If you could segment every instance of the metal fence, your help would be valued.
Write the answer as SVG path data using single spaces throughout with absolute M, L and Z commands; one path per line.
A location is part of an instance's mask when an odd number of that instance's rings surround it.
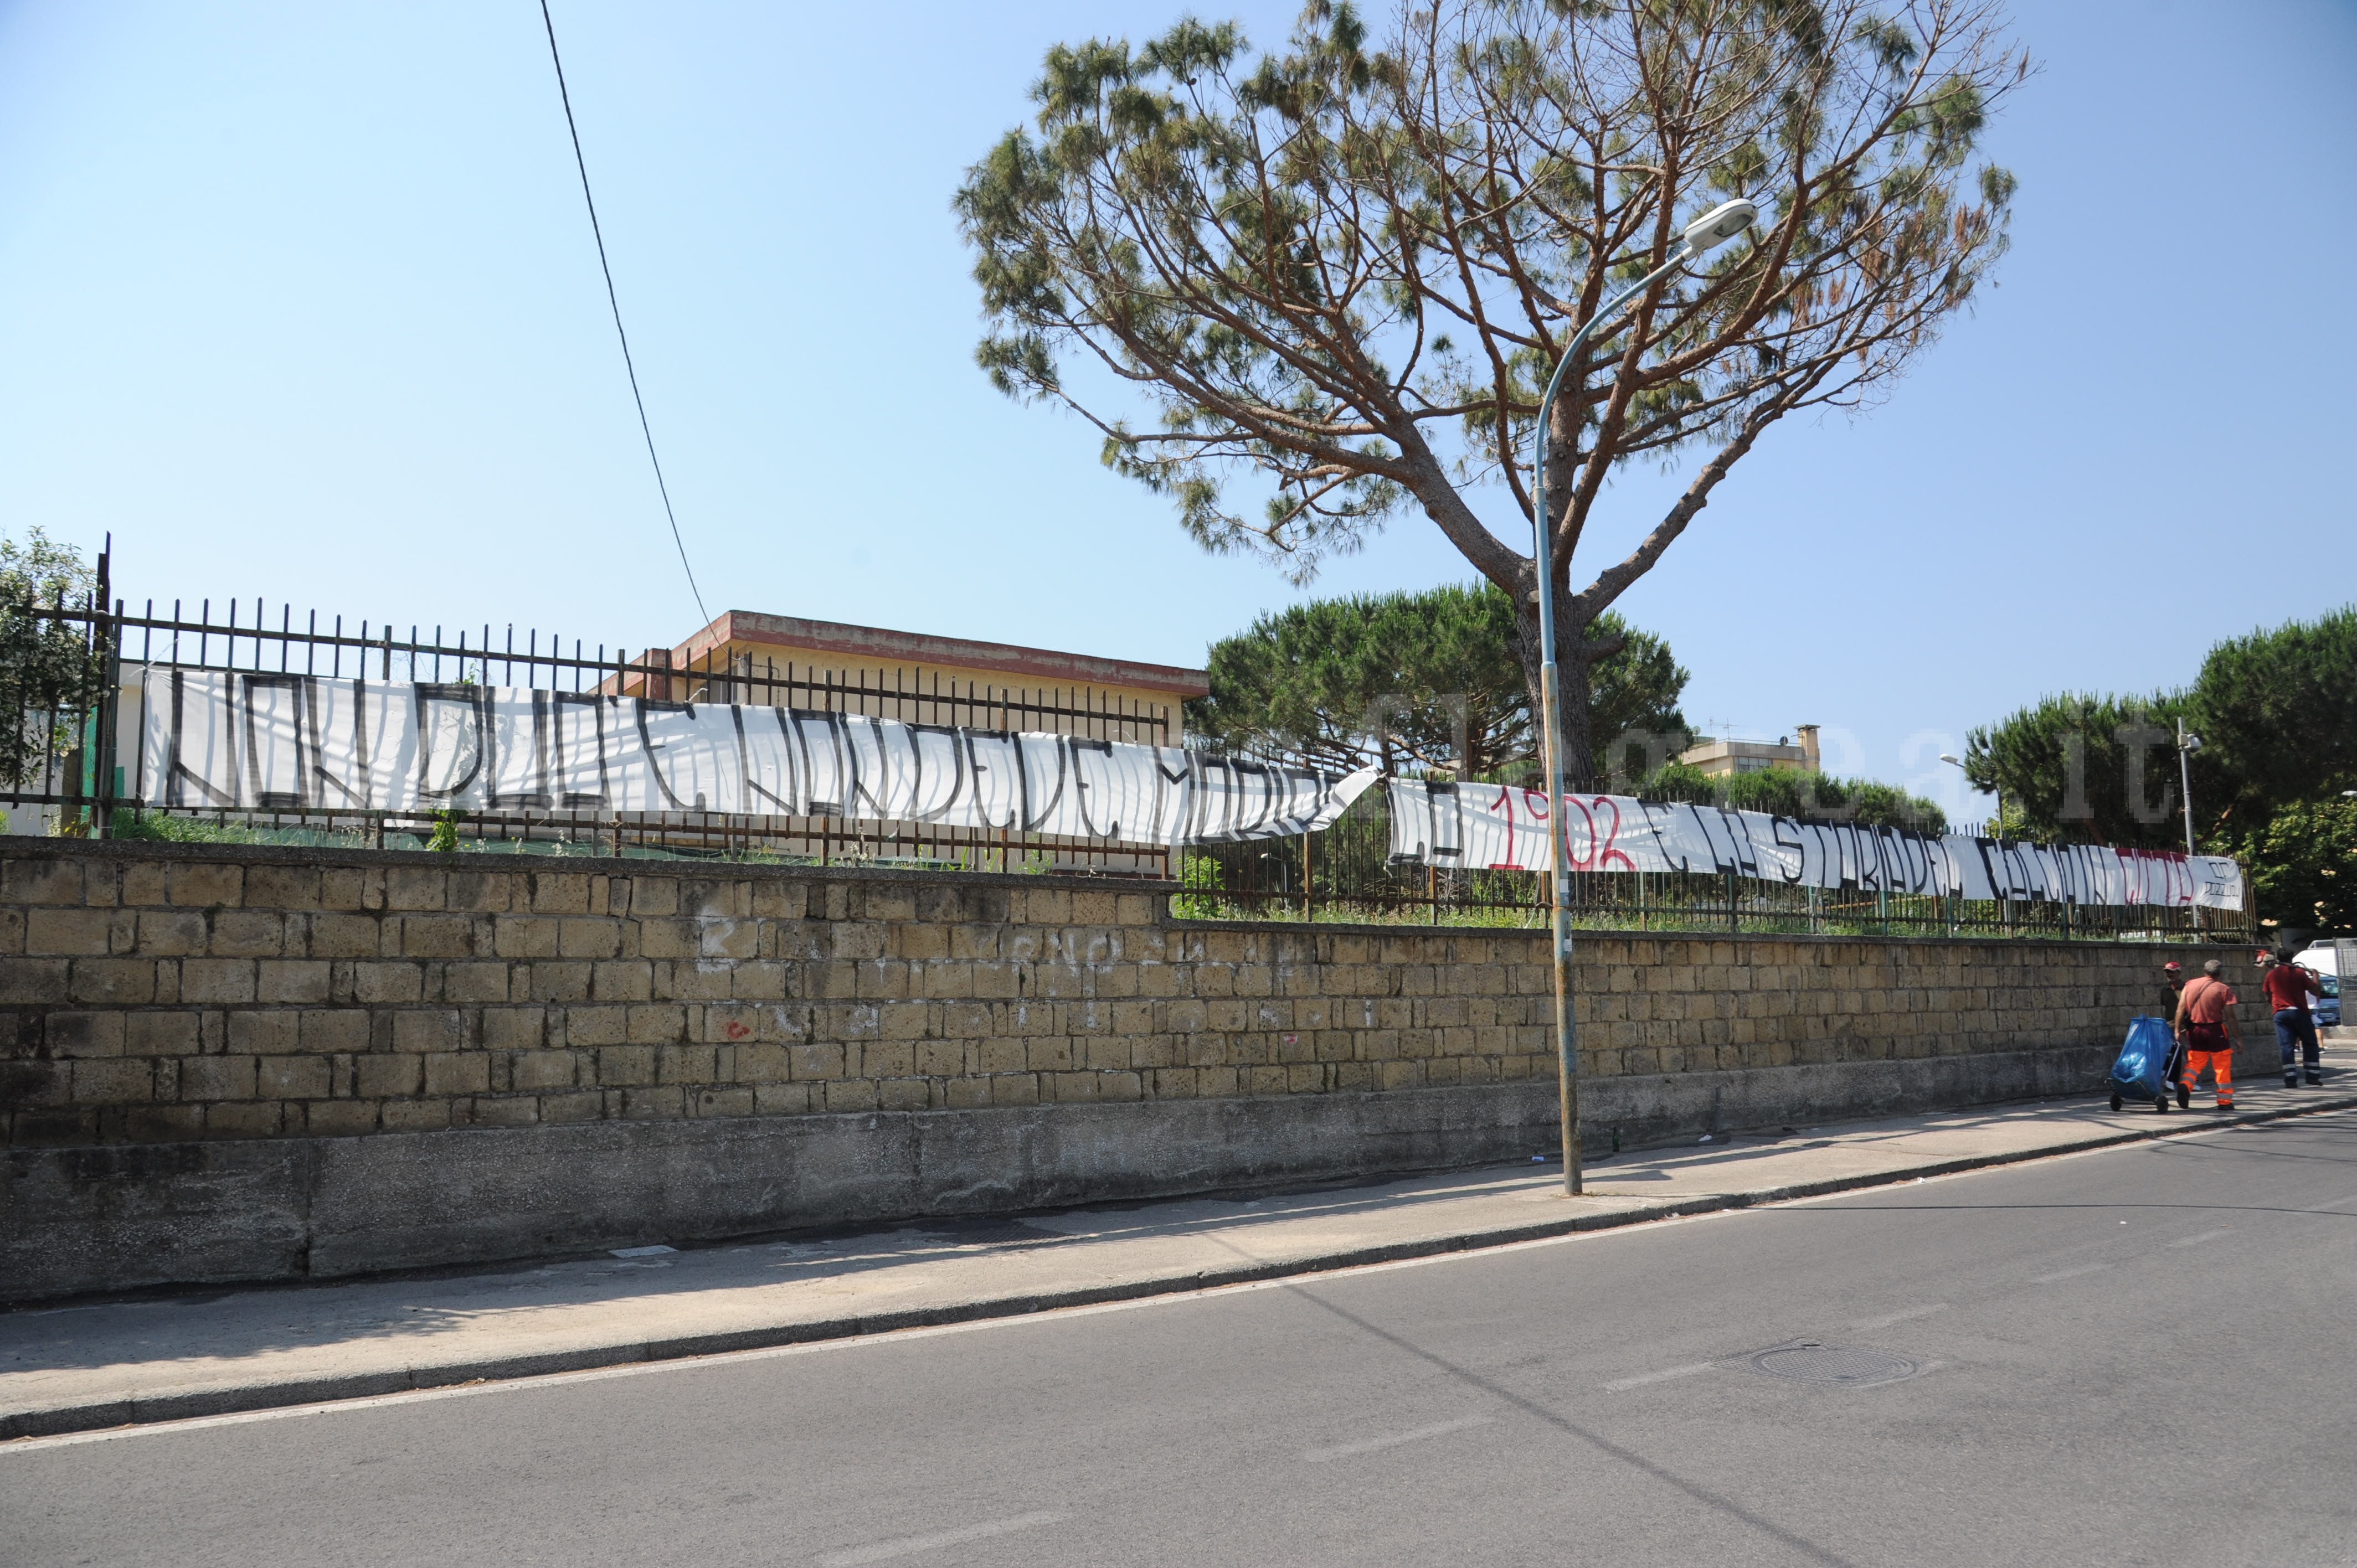
M 1370 790 L 1329 829 L 1302 837 L 1209 846 L 1175 854 L 1165 846 L 915 823 L 694 812 L 596 812 L 559 810 L 416 814 L 315 807 L 300 811 L 157 811 L 136 804 L 119 768 L 99 764 L 118 753 L 116 695 L 123 664 L 489 684 L 782 706 L 1003 731 L 1042 730 L 1160 746 L 1178 743 L 1174 709 L 1082 687 L 1024 690 L 903 669 L 886 678 L 712 650 L 675 665 L 667 650 L 639 654 L 535 631 L 407 628 L 281 610 L 274 626 L 262 601 L 141 607 L 109 599 L 111 554 L 101 554 L 95 590 L 81 602 L 10 607 L 14 635 L 53 642 L 46 674 L 0 684 L 0 713 L 17 715 L 0 806 L 54 812 L 53 830 L 71 836 L 221 839 L 411 849 L 424 844 L 545 854 L 619 854 L 978 870 L 1083 872 L 1178 880 L 1171 908 L 1182 918 L 1544 927 L 1545 880 L 1539 874 L 1393 864 L 1383 791 Z M 2248 913 L 1984 900 L 1795 887 L 1731 875 L 1574 873 L 1574 923 L 1585 929 L 1643 931 L 2070 938 L 2173 941 L 2249 941 L 2255 934 Z
M 75 638 L 88 652 L 89 680 L 63 690 L 0 689 L 0 711 L 22 714 L 24 765 L 0 779 L 0 806 L 55 812 L 55 830 L 70 836 L 236 839 L 414 848 L 422 843 L 522 853 L 633 854 L 1168 877 L 1172 865 L 1167 846 L 935 824 L 699 811 L 629 812 L 543 810 L 433 813 L 311 807 L 298 811 L 159 810 L 140 806 L 122 768 L 98 764 L 118 754 L 116 698 L 122 668 L 141 663 L 188 669 L 482 684 L 788 707 L 1008 732 L 1042 731 L 1151 745 L 1178 744 L 1175 709 L 1086 686 L 1009 687 L 905 666 L 890 672 L 847 671 L 715 650 L 680 662 L 663 650 L 642 653 L 534 630 L 396 627 L 282 608 L 273 618 L 261 600 L 144 607 L 107 599 L 112 562 L 100 555 L 97 589 L 83 603 L 23 607 L 47 635 Z
M 111 553 L 102 553 L 97 563 L 95 588 L 75 602 L 60 595 L 48 603 L 27 597 L 0 605 L 0 623 L 8 642 L 0 663 L 0 803 L 9 807 L 12 830 L 26 831 L 17 815 L 26 805 L 59 807 L 67 832 L 87 832 L 91 821 L 88 804 L 110 784 L 96 760 L 111 752 L 113 644 L 104 610 L 110 585 Z
M 2114 907 L 1809 888 L 1728 875 L 1574 872 L 1570 877 L 1574 925 L 1587 929 L 1757 935 L 1803 934 L 2212 942 L 2253 940 L 2249 914 L 2152 907 Z M 1393 862 L 1383 792 L 1370 789 L 1329 829 L 1297 839 L 1203 846 L 1181 855 L 1172 908 L 1181 918 L 1545 928 L 1547 877 L 1535 872 L 1441 867 Z

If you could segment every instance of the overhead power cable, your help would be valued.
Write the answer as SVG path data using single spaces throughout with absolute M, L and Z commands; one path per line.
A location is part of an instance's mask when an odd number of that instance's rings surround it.
M 587 170 L 578 133 L 565 78 L 547 0 L 540 1 L 556 76 L 609 301 L 646 446 L 674 542 L 695 601 L 707 624 L 711 619 L 701 596 L 668 493 L 636 375 Z

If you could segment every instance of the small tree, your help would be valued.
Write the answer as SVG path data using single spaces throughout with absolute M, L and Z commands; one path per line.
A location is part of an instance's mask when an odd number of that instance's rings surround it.
M 1988 111 L 2029 68 L 1999 37 L 1994 0 L 1918 0 L 1887 13 L 1863 0 L 1444 0 L 1407 8 L 1378 43 L 1350 5 L 1312 0 L 1286 50 L 1254 59 L 1236 27 L 1183 21 L 1143 48 L 1103 40 L 1050 50 L 1036 88 L 1037 132 L 1013 131 L 971 170 L 955 200 L 992 323 L 977 358 L 1003 392 L 1069 405 L 1103 431 L 1104 461 L 1176 499 L 1182 523 L 1206 549 L 1262 553 L 1301 582 L 1402 508 L 1417 508 L 1512 606 L 1527 704 L 1541 664 L 1533 562 L 1483 522 L 1474 502 L 1490 487 L 1533 516 L 1526 456 L 1541 392 L 1573 332 L 1617 289 L 1677 253 L 1683 223 L 1738 193 L 1770 209 L 1756 236 L 1654 287 L 1572 368 L 1548 440 L 1555 599 L 1569 778 L 1591 783 L 1590 669 L 1617 646 L 1587 631 L 1658 561 L 1770 424 L 1806 406 L 1858 408 L 1881 393 L 1968 296 L 2004 247 L 2012 177 L 1970 163 Z M 1614 469 L 1691 451 L 1703 456 L 1685 492 L 1626 557 L 1591 570 L 1578 554 L 1587 521 Z M 1257 517 L 1228 493 L 1240 473 L 1269 487 Z M 1155 428 L 1132 424 L 1132 397 L 1151 407 Z
M 1527 767 L 1534 750 L 1530 711 L 1517 651 L 1513 607 L 1493 585 L 1318 600 L 1258 618 L 1249 629 L 1213 644 L 1208 660 L 1211 693 L 1189 705 L 1189 730 L 1222 749 L 1315 766 L 1350 769 L 1375 762 L 1389 771 L 1406 764 L 1471 778 L 1496 778 Z M 1688 676 L 1659 637 L 1629 627 L 1609 612 L 1589 634 L 1620 645 L 1595 669 L 1591 728 L 1615 736 L 1631 728 L 1682 740 L 1686 729 L 1676 702 Z
M 72 547 L 51 541 L 36 526 L 20 541 L 0 536 L 0 782 L 14 787 L 35 779 L 61 750 L 102 689 L 102 663 L 83 624 L 60 618 L 59 609 L 85 609 L 95 588 L 95 575 Z
M 2203 779 L 2196 781 L 2196 805 L 2228 825 L 2264 822 L 2276 808 L 2296 801 L 2335 798 L 2341 789 L 2357 789 L 2357 606 L 2348 606 L 2309 622 L 2293 622 L 2219 643 L 2209 651 L 2185 703 L 2190 723 L 2206 743 L 2195 758 L 2207 761 L 2217 782 L 2232 793 L 2203 792 Z
M 1969 734 L 1964 768 L 1970 783 L 2003 797 L 2007 828 L 2037 840 L 2164 849 L 2183 847 L 2175 723 L 2187 710 L 2182 694 L 2165 693 L 2143 698 L 2085 694 L 2048 697 L 1994 725 L 1975 728 Z M 2216 778 L 2213 759 L 2198 755 L 2197 800 Z M 2207 791 L 2212 810 L 2224 803 L 2222 790 Z
M 2290 804 L 2274 812 L 2265 828 L 2232 846 L 2250 870 L 2261 925 L 2307 932 L 2357 933 L 2357 800 L 2338 798 Z
M 1889 785 L 1864 779 L 1844 779 L 1796 769 L 1773 768 L 1731 775 L 1709 776 L 1688 765 L 1674 762 L 1635 784 L 1635 793 L 1643 800 L 1711 805 L 1811 822 L 1900 828 L 1936 834 L 1946 831 L 1945 814 L 1934 802 Z
M 1968 736 L 1967 774 L 1976 788 L 1998 790 L 2037 836 L 2158 848 L 2181 847 L 2184 843 L 2175 735 L 2180 718 L 2204 740 L 2190 762 L 2198 836 L 2259 843 L 2276 813 L 2299 803 L 2330 799 L 2357 785 L 2357 607 L 2346 607 L 2309 622 L 2295 622 L 2215 644 L 2190 688 L 2142 697 L 2085 694 L 2045 698 Z

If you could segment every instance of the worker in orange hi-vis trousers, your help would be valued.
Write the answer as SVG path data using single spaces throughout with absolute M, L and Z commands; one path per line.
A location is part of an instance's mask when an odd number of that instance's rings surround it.
M 2190 1107 L 2191 1092 L 2205 1069 L 2213 1074 L 2218 1111 L 2233 1110 L 2232 1058 L 2234 1046 L 2233 1010 L 2239 999 L 2232 987 L 2218 978 L 2222 966 L 2217 959 L 2205 961 L 2202 975 L 2185 985 L 2177 1016 L 2185 1048 L 2185 1064 L 2176 1090 L 2179 1107 Z

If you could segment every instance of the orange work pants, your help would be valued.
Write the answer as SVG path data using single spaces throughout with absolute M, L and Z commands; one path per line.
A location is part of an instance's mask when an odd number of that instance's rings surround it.
M 2233 1105 L 2232 1065 L 2233 1050 L 2230 1043 L 2225 1048 L 2205 1049 L 2189 1043 L 2180 1081 L 2189 1094 L 2195 1089 L 2204 1069 L 2213 1071 L 2217 1102 L 2222 1108 Z

